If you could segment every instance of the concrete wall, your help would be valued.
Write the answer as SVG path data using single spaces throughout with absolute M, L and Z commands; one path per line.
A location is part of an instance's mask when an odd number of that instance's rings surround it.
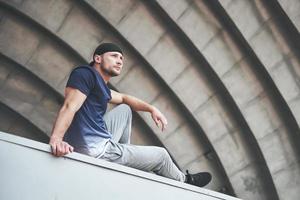
M 156 106 L 166 114 L 170 125 L 165 133 L 161 133 L 147 113 L 134 113 L 133 143 L 137 144 L 165 146 L 181 170 L 188 169 L 193 172 L 200 171 L 210 171 L 214 178 L 207 188 L 238 196 L 244 199 L 296 199 L 300 193 L 300 170 L 299 166 L 300 144 L 300 87 L 299 83 L 300 71 L 300 41 L 298 20 L 300 13 L 298 0 L 281 1 L 241 0 L 214 1 L 204 0 L 163 0 L 151 1 L 123 0 L 40 1 L 30 0 L 16 1 L 0 0 L 0 6 L 0 85 L 0 102 L 5 108 L 2 113 L 9 113 L 31 123 L 31 132 L 19 132 L 26 123 L 22 123 L 12 132 L 33 138 L 32 132 L 37 133 L 36 140 L 41 140 L 39 135 L 49 135 L 57 112 L 63 100 L 64 87 L 70 72 L 75 66 L 89 62 L 94 48 L 103 41 L 111 41 L 119 44 L 125 50 L 125 65 L 122 74 L 110 82 L 110 86 L 122 92 L 136 96 Z M 7 130 L 6 123 L 0 123 L 0 130 Z
M 190 185 L 177 181 L 110 162 L 75 153 L 59 158 L 57 158 L 51 155 L 49 145 L 4 133 L 0 131 L 0 160 L 7 160 L 0 166 L 0 171 L 1 179 L 0 198 L 13 200 L 22 199 L 26 200 L 51 199 L 70 199 L 79 200 L 84 198 L 91 199 L 131 199 L 135 200 L 143 198 L 147 200 L 158 199 L 166 199 L 172 197 L 172 199 L 193 200 L 238 200 L 240 199 L 219 193 Z

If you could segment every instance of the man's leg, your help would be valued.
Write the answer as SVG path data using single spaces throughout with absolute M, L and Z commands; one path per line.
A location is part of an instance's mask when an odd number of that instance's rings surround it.
M 108 130 L 112 135 L 112 139 L 113 141 L 125 144 L 129 144 L 130 142 L 131 131 L 132 117 L 132 112 L 129 106 L 125 104 L 122 104 L 117 106 L 107 113 L 104 116 L 105 123 Z
M 117 143 L 113 141 L 109 141 L 108 148 L 104 154 L 101 158 L 106 160 L 145 171 L 151 172 L 150 171 L 154 172 L 159 175 L 166 177 L 183 182 L 185 181 L 185 176 L 177 167 L 173 162 L 167 151 L 163 148 L 154 146 L 140 146 L 127 144 L 123 144 Z
M 132 113 L 130 107 L 123 104 L 118 106 L 106 114 L 104 117 L 108 130 L 112 133 L 112 141 L 109 141 L 107 148 L 104 154 L 100 158 L 113 162 L 145 171 L 152 171 L 160 175 L 183 182 L 184 181 L 190 184 L 202 187 L 208 184 L 211 180 L 211 174 L 207 172 L 202 172 L 195 174 L 189 174 L 186 176 L 178 169 L 171 159 L 168 153 L 164 148 L 151 146 L 140 146 L 130 145 L 131 125 L 132 117 Z
M 109 111 L 104 117 L 108 131 L 112 134 L 112 141 L 110 141 L 105 153 L 101 158 L 106 160 L 124 165 L 145 171 L 152 171 L 160 175 L 177 180 L 181 181 L 185 181 L 185 176 L 176 166 L 171 159 L 168 153 L 164 148 L 152 146 L 141 146 L 129 145 L 130 141 L 131 130 L 132 114 L 130 107 L 124 104 L 122 104 Z

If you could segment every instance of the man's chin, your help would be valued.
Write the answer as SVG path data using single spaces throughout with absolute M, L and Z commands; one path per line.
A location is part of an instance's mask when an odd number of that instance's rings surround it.
M 111 72 L 110 75 L 112 77 L 119 76 L 120 74 L 120 72 Z

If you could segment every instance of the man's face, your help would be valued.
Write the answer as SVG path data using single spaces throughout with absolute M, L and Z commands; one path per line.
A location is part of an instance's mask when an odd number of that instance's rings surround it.
M 102 59 L 101 58 L 100 66 L 103 71 L 104 72 L 108 75 L 112 77 L 120 75 L 123 65 L 123 56 L 121 53 L 117 52 L 107 52 L 101 55 Z

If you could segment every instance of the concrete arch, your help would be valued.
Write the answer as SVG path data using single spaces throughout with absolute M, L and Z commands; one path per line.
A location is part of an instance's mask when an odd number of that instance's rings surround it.
M 39 130 L 43 130 L 44 133 L 49 136 L 50 132 L 52 128 L 51 121 L 53 124 L 56 113 L 61 102 L 60 97 L 45 84 L 42 82 L 30 72 L 12 60 L 5 56 L 0 55 L 1 69 L 3 79 L 1 81 L 1 94 L 0 98 L 2 103 L 3 104 L 10 108 L 12 108 L 22 116 L 36 126 Z
M 255 100 L 262 102 L 269 119 L 265 120 L 264 124 L 265 128 L 259 127 L 261 128 L 255 130 L 254 121 L 252 126 L 257 139 L 262 149 L 279 195 L 280 199 L 287 199 L 286 194 L 289 193 L 289 199 L 297 198 L 299 190 L 295 187 L 287 186 L 286 183 L 290 177 L 294 177 L 293 182 L 300 178 L 291 174 L 297 174 L 299 171 L 298 165 L 299 155 L 299 127 L 288 105 L 283 98 L 275 84 L 276 84 L 280 87 L 281 82 L 276 82 L 276 78 L 272 79 L 266 69 L 266 65 L 271 65 L 263 61 L 264 54 L 256 50 L 254 46 L 242 40 L 239 40 L 239 36 L 233 33 L 237 39 L 238 44 L 248 57 L 249 62 L 253 67 L 249 68 L 259 79 L 269 100 L 266 101 L 265 95 L 263 95 Z M 267 23 L 259 20 L 261 16 L 256 16 L 254 18 L 255 12 L 259 14 L 259 11 L 255 10 L 255 6 L 251 5 L 247 2 L 244 1 L 234 5 L 247 7 L 247 15 L 252 19 L 256 19 L 256 29 L 252 26 L 246 27 L 241 25 L 245 19 L 245 17 L 238 17 L 229 10 L 230 4 L 224 8 L 241 31 L 245 39 L 251 43 L 250 38 L 256 37 L 256 31 L 254 30 L 260 29 L 260 25 Z M 275 168 L 274 163 L 278 161 L 278 156 L 275 160 L 272 156 L 272 151 L 282 158 Z M 285 176 L 286 180 L 279 180 L 277 176 Z M 286 169 L 292 169 L 288 172 L 279 170 L 279 168 Z M 252 48 L 254 49 L 259 56 L 254 55 Z M 274 143 L 284 143 L 284 145 L 274 145 Z M 223 16 L 219 18 L 226 21 L 226 17 Z M 270 47 L 269 51 L 274 53 L 274 49 Z M 227 30 L 234 30 L 235 28 L 231 27 Z M 263 132 L 266 137 L 261 137 Z M 274 58 L 268 61 L 274 62 Z M 265 125 L 269 124 L 269 129 Z M 286 156 L 286 152 L 289 152 L 288 156 Z M 256 112 L 257 119 L 258 117 L 258 112 Z M 266 16 L 264 20 L 269 19 Z M 269 48 L 267 44 L 265 48 Z M 285 175 L 280 174 L 285 172 Z M 267 145 L 268 143 L 273 145 Z
M 286 1 L 282 0 L 279 0 L 278 2 L 287 15 L 289 19 L 293 22 L 294 25 L 297 29 L 299 33 L 300 31 L 300 26 L 299 22 L 300 17 L 300 13 L 299 11 L 300 5 L 299 1 L 295 0 L 290 0 Z
M 49 139 L 47 135 L 41 130 L 34 125 L 29 121 L 23 117 L 18 114 L 17 112 L 10 108 L 0 102 L 0 130 L 3 131 L 19 136 L 38 141 L 46 143 Z
M 235 194 L 244 199 L 293 199 L 299 196 L 299 101 L 299 63 L 297 13 L 298 4 L 295 0 L 281 1 L 238 1 L 234 0 L 220 1 L 206 1 L 186 0 L 178 1 L 160 0 L 156 1 L 116 0 L 104 1 L 86 0 L 40 1 L 30 0 L 16 1 L 0 0 L 1 21 L 0 42 L 1 52 L 0 61 L 4 67 L 0 74 L 0 99 L 4 107 L 14 106 L 15 112 L 20 114 L 29 112 L 30 104 L 22 108 L 16 101 L 40 106 L 42 90 L 54 92 L 61 96 L 69 72 L 74 66 L 89 61 L 94 47 L 103 41 L 111 41 L 119 43 L 125 49 L 126 65 L 123 75 L 111 81 L 111 87 L 123 92 L 135 95 L 157 106 L 165 112 L 170 119 L 169 131 L 162 135 L 153 125 L 150 116 L 137 114 L 135 131 L 141 133 L 146 129 L 146 138 L 141 137 L 136 140 L 143 144 L 155 143 L 166 147 L 182 169 L 189 168 L 193 171 L 206 169 L 212 171 L 215 179 L 207 188 Z M 23 77 L 13 72 L 11 77 L 6 75 L 10 64 L 30 73 Z M 22 115 L 28 119 L 37 124 L 38 118 Z M 36 98 L 32 98 L 27 95 L 36 92 Z M 58 70 L 53 77 L 53 66 Z M 9 92 L 11 85 L 17 86 Z M 10 113 L 9 109 L 2 112 Z
M 232 127 L 236 127 L 236 133 L 234 134 L 239 134 L 241 136 L 235 137 L 239 138 L 236 142 L 241 144 L 249 154 L 247 154 L 252 162 L 263 163 L 265 162 L 254 136 L 242 114 L 231 96 L 227 91 L 227 89 L 223 84 L 214 71 L 216 69 L 218 74 L 220 68 L 212 68 L 201 53 L 199 47 L 195 45 L 198 44 L 205 49 L 205 46 L 210 46 L 204 42 L 196 42 L 196 33 L 191 37 L 192 31 L 188 29 L 187 24 L 184 27 L 180 19 L 186 15 L 190 15 L 190 18 L 185 19 L 193 22 L 190 23 L 198 21 L 195 15 L 189 14 L 188 10 L 197 9 L 197 5 L 192 1 L 185 2 L 186 8 L 181 10 L 181 14 L 179 13 L 174 14 L 174 10 L 168 8 L 168 6 L 173 3 L 170 1 L 161 1 L 153 4 L 154 9 L 160 10 L 155 14 L 162 17 L 162 21 L 166 21 L 165 23 L 173 27 L 170 32 L 177 34 L 177 38 L 182 38 L 178 41 L 184 41 L 186 48 L 190 50 L 191 54 L 195 54 L 199 61 L 198 62 L 205 66 L 204 73 L 217 92 L 221 102 L 223 102 L 221 106 L 229 113 L 227 117 L 232 121 Z M 259 173 L 260 180 L 265 190 L 269 190 L 271 195 L 275 193 L 275 187 L 272 188 L 272 179 L 268 170 L 261 164 L 257 165 L 253 164 L 254 169 L 251 173 L 255 178 Z M 225 135 L 216 140 L 210 135 L 214 132 L 208 129 L 206 133 L 211 140 L 216 149 L 220 141 L 225 144 L 227 140 L 224 140 Z M 226 157 L 220 148 L 219 153 L 223 164 L 227 163 Z M 235 185 L 232 171 L 230 177 L 234 188 L 240 186 L 240 180 L 235 183 L 238 185 Z M 212 36 L 212 38 L 219 37 L 221 32 L 217 27 L 215 32 L 216 36 Z M 261 197 L 256 196 L 251 198 L 266 198 L 262 193 Z M 200 118 L 201 122 L 207 123 L 204 118 Z M 229 130 L 226 134 L 231 135 L 234 133 Z M 226 169 L 230 174 L 232 167 Z M 213 39 L 208 38 L 208 42 L 213 42 Z M 246 191 L 238 190 L 245 195 Z M 208 104 L 206 104 L 204 108 L 208 109 Z M 275 195 L 269 198 L 276 199 Z M 211 115 L 213 111 L 209 110 Z M 201 24 L 204 22 L 197 22 Z M 230 160 L 231 163 L 235 161 Z

